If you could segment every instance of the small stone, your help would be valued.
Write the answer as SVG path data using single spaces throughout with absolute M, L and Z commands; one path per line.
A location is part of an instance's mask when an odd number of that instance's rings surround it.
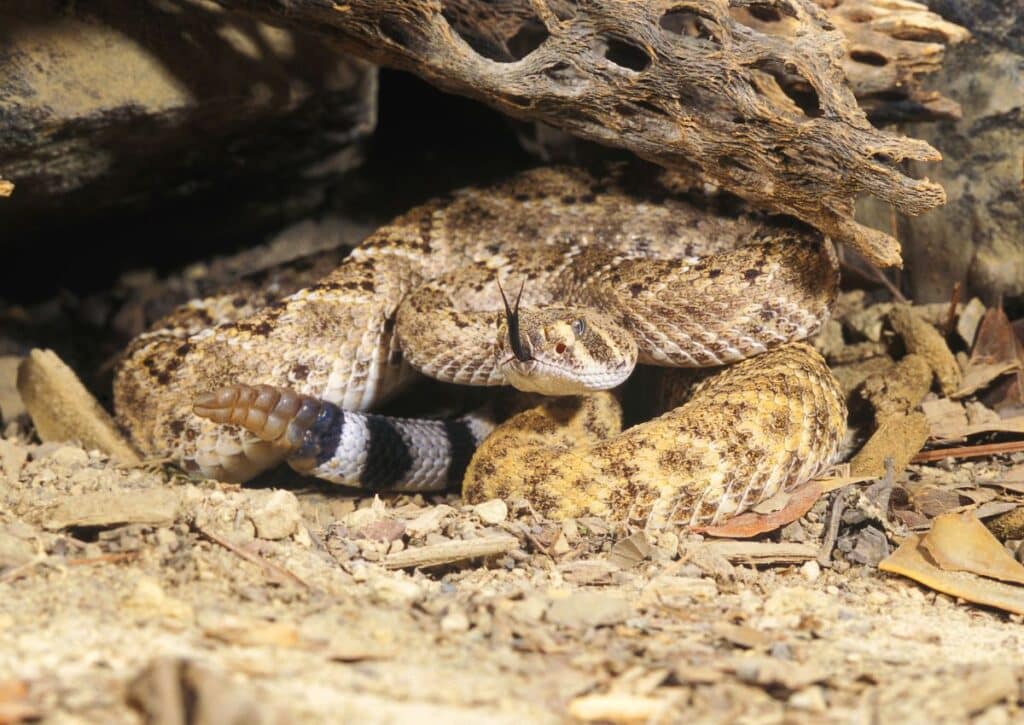
M 469 620 L 465 612 L 461 608 L 453 607 L 442 619 L 440 623 L 442 631 L 449 633 L 462 633 L 468 631 L 470 624 Z
M 490 525 L 495 525 L 503 522 L 507 519 L 508 511 L 506 503 L 500 499 L 492 499 L 473 506 L 473 510 L 483 523 Z
M 89 457 L 88 452 L 78 446 L 62 445 L 47 456 L 47 460 L 53 464 L 75 470 L 88 465 L 89 461 Z
M 424 594 L 423 590 L 419 585 L 407 578 L 367 571 L 368 581 L 375 596 L 378 600 L 388 603 L 401 604 L 410 604 L 422 598 Z
M 141 576 L 137 582 L 134 590 L 125 602 L 126 607 L 140 611 L 146 615 L 172 618 L 182 620 L 192 619 L 193 613 L 192 607 L 187 603 L 178 599 L 168 596 L 156 578 L 148 576 Z
M 307 549 L 311 548 L 313 545 L 313 541 L 306 526 L 300 525 L 294 535 L 293 540 L 300 546 Z
M 810 560 L 801 565 L 800 572 L 804 579 L 813 583 L 819 578 L 821 571 L 820 566 L 816 560 Z
M 883 605 L 889 602 L 889 597 L 883 592 L 875 590 L 869 593 L 866 598 L 868 603 L 876 605 Z
M 371 504 L 363 508 L 358 509 L 345 516 L 342 520 L 346 527 L 353 532 L 361 530 L 387 517 L 385 506 L 376 495 Z
M 559 531 L 558 536 L 550 548 L 551 553 L 556 556 L 562 556 L 571 551 L 571 547 L 568 542 L 563 532 Z
M 826 711 L 827 705 L 822 688 L 816 685 L 807 687 L 792 694 L 788 700 L 788 705 L 796 709 L 803 710 L 808 712 L 821 713 Z
M 418 539 L 438 532 L 441 528 L 443 521 L 455 512 L 451 506 L 441 504 L 427 509 L 414 519 L 406 524 L 406 532 L 411 538 Z
M 301 519 L 300 509 L 298 500 L 292 492 L 281 490 L 276 490 L 265 496 L 260 496 L 249 509 L 248 514 L 255 528 L 257 537 L 268 540 L 277 540 L 287 538 L 296 532 Z
M 170 548 L 175 546 L 178 542 L 178 538 L 174 531 L 169 528 L 157 528 L 154 533 L 155 540 L 158 545 Z

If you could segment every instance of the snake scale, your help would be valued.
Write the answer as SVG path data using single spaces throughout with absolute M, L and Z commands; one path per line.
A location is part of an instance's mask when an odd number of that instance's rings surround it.
M 525 495 L 541 511 L 564 516 L 588 513 L 691 524 L 715 523 L 815 474 L 832 462 L 845 427 L 844 401 L 823 360 L 802 341 L 821 325 L 838 290 L 838 269 L 831 243 L 812 230 L 755 216 L 716 214 L 692 202 L 672 175 L 646 166 L 620 165 L 595 173 L 573 168 L 539 168 L 486 188 L 463 189 L 416 207 L 376 231 L 320 281 L 271 302 L 227 294 L 191 301 L 130 343 L 114 377 L 117 417 L 143 452 L 172 458 L 188 470 L 223 480 L 244 481 L 284 461 L 303 474 L 371 489 L 437 490 L 464 481 L 467 498 Z M 419 373 L 461 385 L 511 385 L 525 391 L 567 396 L 512 417 L 473 455 L 495 424 L 486 414 L 441 421 L 389 418 L 369 412 L 405 388 Z M 665 414 L 620 433 L 614 399 L 604 392 L 628 378 L 636 363 L 673 368 L 712 368 L 694 384 L 680 384 L 668 370 Z

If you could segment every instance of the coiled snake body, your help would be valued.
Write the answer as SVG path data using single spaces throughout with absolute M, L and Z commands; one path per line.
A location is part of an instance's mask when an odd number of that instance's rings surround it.
M 476 456 L 466 484 L 469 497 L 524 494 L 552 514 L 598 513 L 690 523 L 714 523 L 816 473 L 832 461 L 846 421 L 842 398 L 823 360 L 801 341 L 819 327 L 836 295 L 838 273 L 831 245 L 815 232 L 747 217 L 729 218 L 698 209 L 672 188 L 672 176 L 626 165 L 597 176 L 575 169 L 536 169 L 487 189 L 466 189 L 417 207 L 372 234 L 338 268 L 319 282 L 257 309 L 247 298 L 215 297 L 186 304 L 131 344 L 115 375 L 115 405 L 119 419 L 144 451 L 172 457 L 190 470 L 225 480 L 245 480 L 284 461 L 303 473 L 350 485 L 409 490 L 437 489 L 461 481 L 474 449 L 494 426 L 482 416 L 436 421 L 385 418 L 365 412 L 396 394 L 420 372 L 453 383 L 508 386 L 550 394 L 581 394 L 613 387 L 630 375 L 635 363 L 692 368 L 735 364 L 687 389 L 685 405 L 621 434 L 596 420 L 603 397 L 583 397 L 579 440 L 566 438 L 573 425 L 551 431 L 560 404 L 517 416 Z M 531 423 L 562 437 L 547 446 Z

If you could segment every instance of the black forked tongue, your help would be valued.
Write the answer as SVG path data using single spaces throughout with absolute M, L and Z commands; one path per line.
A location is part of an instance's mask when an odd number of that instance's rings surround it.
M 504 305 L 509 336 L 509 342 L 513 353 L 517 359 L 523 362 L 529 361 L 533 359 L 531 355 L 527 354 L 523 346 L 519 326 L 519 309 L 522 292 L 525 284 L 525 279 L 524 279 L 516 299 L 514 308 L 510 308 L 508 301 L 499 280 L 498 284 Z

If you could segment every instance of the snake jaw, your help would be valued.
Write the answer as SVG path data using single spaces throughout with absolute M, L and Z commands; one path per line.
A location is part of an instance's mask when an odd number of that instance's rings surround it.
M 510 308 L 509 304 L 499 280 L 498 284 L 505 310 L 510 346 L 513 353 L 518 360 L 522 362 L 529 362 L 534 359 L 531 354 L 527 353 L 523 345 L 520 330 L 520 321 L 519 312 L 521 297 L 525 283 L 524 279 L 516 299 L 514 308 Z

